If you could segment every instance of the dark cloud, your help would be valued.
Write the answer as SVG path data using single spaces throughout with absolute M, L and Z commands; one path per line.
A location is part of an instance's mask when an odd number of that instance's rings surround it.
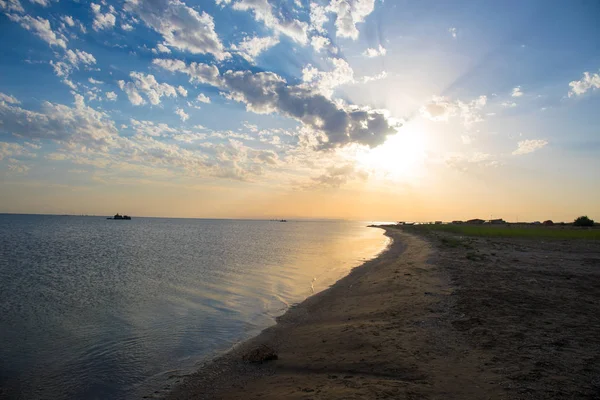
M 341 105 L 305 86 L 289 86 L 282 77 L 270 72 L 228 71 L 222 75 L 222 86 L 229 90 L 229 98 L 245 103 L 248 109 L 257 113 L 266 113 L 277 112 L 300 121 L 306 126 L 317 132 L 322 134 L 320 148 L 329 148 L 341 146 L 352 143 L 358 143 L 371 147 L 375 147 L 383 143 L 388 135 L 395 133 L 400 124 L 390 120 L 384 112 L 355 106 L 347 106 Z
M 390 119 L 384 111 L 338 103 L 320 93 L 319 88 L 308 84 L 290 85 L 280 76 L 272 72 L 228 71 L 219 75 L 219 71 L 192 64 L 188 65 L 182 61 L 157 59 L 153 64 L 171 71 L 184 73 L 192 77 L 200 76 L 196 73 L 201 69 L 203 78 L 199 82 L 210 84 L 219 88 L 227 98 L 246 104 L 247 110 L 262 114 L 277 113 L 296 119 L 319 135 L 319 149 L 332 148 L 354 143 L 375 147 L 383 143 L 388 135 L 395 133 L 400 124 Z

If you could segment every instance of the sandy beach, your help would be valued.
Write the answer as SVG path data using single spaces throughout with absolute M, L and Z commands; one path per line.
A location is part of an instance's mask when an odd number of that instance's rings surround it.
M 600 392 L 600 260 L 600 244 L 595 241 L 465 238 L 443 233 L 417 235 L 389 226 L 385 233 L 394 240 L 389 249 L 377 258 L 362 265 L 327 290 L 309 298 L 280 317 L 277 324 L 188 376 L 167 394 L 157 392 L 148 398 L 189 399 L 413 399 L 600 398 Z

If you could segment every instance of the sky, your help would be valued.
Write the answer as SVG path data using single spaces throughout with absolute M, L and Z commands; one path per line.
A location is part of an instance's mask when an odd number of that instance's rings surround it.
M 0 212 L 111 215 L 118 212 L 138 216 L 225 218 L 327 218 L 424 221 L 499 217 L 510 221 L 571 220 L 582 214 L 600 220 L 600 24 L 600 3 L 593 1 L 548 1 L 307 0 L 136 0 L 91 2 L 64 0 L 0 0 L 0 195 Z

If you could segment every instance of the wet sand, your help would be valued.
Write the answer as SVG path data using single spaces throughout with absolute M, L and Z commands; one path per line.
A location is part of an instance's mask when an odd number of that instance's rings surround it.
M 600 246 L 599 242 L 561 241 L 546 242 L 509 239 L 447 238 L 439 233 L 424 237 L 387 227 L 385 233 L 394 240 L 389 249 L 377 258 L 362 265 L 327 290 L 309 298 L 280 317 L 277 324 L 186 378 L 166 396 L 170 399 L 416 399 L 600 398 Z M 247 362 L 248 358 L 275 355 L 278 359 L 257 363 Z M 162 392 L 148 397 L 165 397 Z

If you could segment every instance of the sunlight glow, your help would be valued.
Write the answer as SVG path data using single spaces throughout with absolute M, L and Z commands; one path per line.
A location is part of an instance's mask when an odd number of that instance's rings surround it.
M 357 151 L 356 158 L 358 165 L 368 170 L 375 176 L 383 179 L 402 180 L 412 180 L 420 176 L 426 155 L 427 140 L 425 134 L 417 127 L 413 125 L 403 127 L 397 134 L 389 137 L 383 145 L 373 149 L 361 149 Z

